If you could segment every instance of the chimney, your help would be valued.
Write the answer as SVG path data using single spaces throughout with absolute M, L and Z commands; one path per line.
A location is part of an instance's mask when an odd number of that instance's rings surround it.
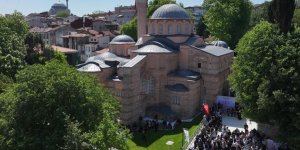
M 138 33 L 137 37 L 138 39 L 144 35 L 146 34 L 146 23 L 147 15 L 146 17 L 147 11 L 148 0 L 136 0 L 136 7 L 137 13 L 138 29 Z

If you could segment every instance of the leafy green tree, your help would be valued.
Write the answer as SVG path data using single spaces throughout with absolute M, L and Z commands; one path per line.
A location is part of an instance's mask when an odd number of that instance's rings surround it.
M 10 78 L 2 74 L 0 74 L 0 95 L 3 91 L 4 93 L 4 91 L 9 85 L 13 83 L 13 80 Z
M 293 148 L 298 149 L 300 148 L 299 140 L 300 138 L 300 121 L 300 95 L 300 44 L 300 30 L 298 30 L 287 37 L 279 33 L 278 29 L 273 27 L 273 25 L 267 22 L 261 22 L 245 35 L 240 41 L 236 49 L 237 56 L 232 67 L 232 73 L 229 78 L 229 80 L 237 96 L 237 100 L 244 106 L 243 115 L 257 121 L 275 125 L 279 127 L 280 134 L 279 134 L 282 140 L 288 142 Z
M 296 9 L 295 8 L 294 16 L 292 21 L 295 27 L 300 27 L 300 8 Z
M 121 33 L 127 35 L 131 37 L 136 41 L 137 41 L 137 19 L 135 16 L 132 20 L 125 24 L 121 26 Z
M 251 2 L 248 0 L 221 0 L 217 1 L 213 0 L 205 0 L 203 6 L 205 10 L 204 22 L 207 26 L 210 33 L 212 35 L 228 43 L 230 47 L 234 49 L 239 40 L 247 31 L 249 27 L 249 24 L 252 6 Z
M 208 38 L 210 33 L 209 32 L 207 29 L 207 27 L 205 23 L 204 24 L 204 19 L 203 16 L 201 20 L 196 26 L 196 31 L 197 35 L 202 36 L 204 38 Z
M 119 105 L 114 97 L 106 91 L 106 89 L 99 85 L 95 78 L 85 74 L 82 74 L 69 66 L 56 60 L 45 63 L 45 65 L 34 65 L 28 66 L 16 75 L 16 83 L 8 88 L 0 97 L 0 132 L 0 149 L 4 149 L 8 150 L 13 149 L 62 149 L 70 147 L 73 148 L 81 144 L 85 144 L 90 145 L 97 149 L 105 149 L 108 147 L 113 147 L 124 150 L 128 132 L 123 129 L 117 121 Z M 95 141 L 102 141 L 101 145 L 95 142 Z M 70 139 L 74 139 L 74 142 L 70 142 Z M 104 136 L 100 135 L 106 135 L 106 133 L 110 135 Z M 87 136 L 78 136 L 81 134 Z
M 13 78 L 17 71 L 21 69 L 25 66 L 25 61 L 26 50 L 24 42 L 25 37 L 28 32 L 28 26 L 22 15 L 16 12 L 12 14 L 5 17 L 0 15 L 0 73 Z
M 250 27 L 254 27 L 255 25 L 261 21 L 268 21 L 269 17 L 268 16 L 268 11 L 270 4 L 271 3 L 267 1 L 265 2 L 264 3 L 253 8 L 251 12 L 250 25 Z
M 25 59 L 27 63 L 31 65 L 36 63 L 40 63 L 40 57 L 42 53 L 44 50 L 44 43 L 41 37 L 41 36 L 36 33 L 28 33 L 26 36 L 25 42 L 27 50 L 27 53 Z

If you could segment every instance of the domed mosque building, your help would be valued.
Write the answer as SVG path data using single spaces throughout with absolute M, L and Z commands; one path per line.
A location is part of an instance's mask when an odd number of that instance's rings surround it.
M 124 35 L 116 36 L 109 44 L 109 51 L 93 57 L 89 58 L 85 63 L 78 66 L 78 71 L 95 74 L 101 83 L 105 86 L 117 97 L 120 102 L 121 106 L 120 120 L 125 124 L 129 125 L 137 121 L 140 116 L 152 117 L 156 116 L 160 119 L 170 120 L 181 119 L 191 119 L 201 111 L 202 103 L 214 104 L 217 96 L 227 92 L 228 86 L 227 78 L 229 74 L 234 55 L 233 51 L 225 47 L 221 44 L 206 44 L 202 38 L 194 34 L 194 24 L 193 20 L 184 9 L 175 4 L 170 4 L 164 5 L 157 9 L 149 19 L 146 18 L 147 0 L 136 0 L 138 23 L 138 34 L 139 40 L 135 43 L 131 37 Z
M 59 2 L 60 3 L 56 3 L 52 5 L 48 13 L 50 14 L 48 15 L 57 15 L 57 13 L 62 12 L 68 12 L 66 13 L 70 14 L 70 10 L 68 8 L 68 2 L 67 0 L 67 5 L 64 4 Z

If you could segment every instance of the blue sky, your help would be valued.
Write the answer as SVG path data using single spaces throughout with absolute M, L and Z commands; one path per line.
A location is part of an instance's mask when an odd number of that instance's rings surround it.
M 113 10 L 115 6 L 126 5 L 132 5 L 134 4 L 134 0 L 69 0 L 69 9 L 70 7 L 72 13 L 80 16 L 100 10 L 104 11 Z M 48 11 L 53 3 L 55 3 L 59 1 L 60 0 L 0 0 L 0 14 L 6 14 L 11 13 L 15 10 L 21 12 L 25 15 L 26 15 L 33 12 L 37 12 Z M 203 0 L 177 0 L 177 2 L 181 2 L 186 6 L 191 6 L 198 5 L 202 4 Z M 263 2 L 266 0 L 251 0 L 254 4 L 258 4 Z M 61 2 L 65 3 L 65 0 L 61 0 Z

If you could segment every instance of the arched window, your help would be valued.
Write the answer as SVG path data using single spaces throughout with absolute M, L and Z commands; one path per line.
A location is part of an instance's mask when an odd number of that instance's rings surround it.
M 168 34 L 172 34 L 173 32 L 173 25 L 169 24 L 168 27 Z
M 152 27 L 152 34 L 155 34 L 155 25 L 153 23 L 151 27 Z
M 179 24 L 177 24 L 177 34 L 181 34 L 181 25 Z
M 123 49 L 120 49 L 120 56 L 124 56 L 124 52 Z
M 159 24 L 159 34 L 163 34 L 163 24 Z

